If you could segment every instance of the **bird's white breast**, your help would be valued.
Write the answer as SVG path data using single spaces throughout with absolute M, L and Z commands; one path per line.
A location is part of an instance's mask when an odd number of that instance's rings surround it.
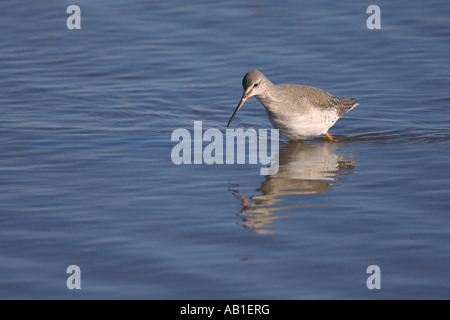
M 305 112 L 278 112 L 274 113 L 266 109 L 267 114 L 274 128 L 279 129 L 281 134 L 287 138 L 296 140 L 325 134 L 331 126 L 333 126 L 339 117 L 335 110 L 329 110 L 323 111 L 311 108 Z

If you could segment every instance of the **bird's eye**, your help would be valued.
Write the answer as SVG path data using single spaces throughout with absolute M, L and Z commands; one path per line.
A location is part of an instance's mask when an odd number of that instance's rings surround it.
M 253 87 L 257 87 L 258 85 L 258 83 L 255 83 Z

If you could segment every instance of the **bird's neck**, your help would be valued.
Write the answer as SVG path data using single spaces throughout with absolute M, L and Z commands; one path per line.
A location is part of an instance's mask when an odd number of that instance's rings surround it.
M 277 101 L 276 96 L 277 98 L 276 90 L 277 92 L 277 86 L 272 83 L 268 80 L 267 79 L 266 87 L 263 93 L 254 96 L 260 101 L 260 102 L 267 110 L 271 111 L 275 110 L 278 104 Z

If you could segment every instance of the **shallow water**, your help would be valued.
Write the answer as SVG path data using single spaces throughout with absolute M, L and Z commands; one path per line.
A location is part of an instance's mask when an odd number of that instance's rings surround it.
M 230 1 L 225 3 L 165 1 L 161 2 L 77 1 L 82 11 L 82 30 L 66 29 L 66 8 L 74 3 L 46 1 L 24 5 L 8 0 L 0 3 L 0 81 L 0 299 L 83 299 L 328 299 L 391 299 L 450 298 L 449 131 L 450 44 L 449 3 L 444 1 L 421 3 L 380 1 L 382 30 L 367 30 L 366 23 L 368 2 L 306 2 Z M 203 121 L 203 131 L 213 127 L 223 131 L 242 93 L 241 78 L 254 67 L 262 71 L 275 83 L 294 83 L 316 86 L 338 96 L 358 98 L 360 105 L 338 121 L 329 132 L 340 140 L 329 144 L 323 136 L 298 143 L 280 140 L 279 172 L 272 176 L 260 176 L 261 165 L 175 165 L 171 160 L 171 134 L 177 127 L 193 131 L 194 121 Z M 233 121 L 232 128 L 270 129 L 271 125 L 257 99 L 249 99 Z M 77 264 L 82 271 L 81 290 L 66 289 L 66 267 Z M 366 268 L 377 264 L 381 270 L 381 290 L 368 290 Z

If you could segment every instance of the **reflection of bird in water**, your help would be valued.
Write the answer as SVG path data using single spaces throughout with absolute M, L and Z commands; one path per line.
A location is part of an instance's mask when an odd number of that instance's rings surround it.
M 230 188 L 234 195 L 242 201 L 243 207 L 239 214 L 244 218 L 242 224 L 257 233 L 271 233 L 260 228 L 276 219 L 287 217 L 275 215 L 275 212 L 287 209 L 301 207 L 321 206 L 321 204 L 297 204 L 280 207 L 279 203 L 285 201 L 288 196 L 292 196 L 327 193 L 336 185 L 336 181 L 346 180 L 343 176 L 355 169 L 355 154 L 349 154 L 341 155 L 334 152 L 337 148 L 336 144 L 320 144 L 305 142 L 300 143 L 291 141 L 279 151 L 279 169 L 277 174 L 265 176 L 266 180 L 262 183 L 260 188 L 256 189 L 260 194 L 252 196 L 248 199 L 240 194 L 238 190 Z

